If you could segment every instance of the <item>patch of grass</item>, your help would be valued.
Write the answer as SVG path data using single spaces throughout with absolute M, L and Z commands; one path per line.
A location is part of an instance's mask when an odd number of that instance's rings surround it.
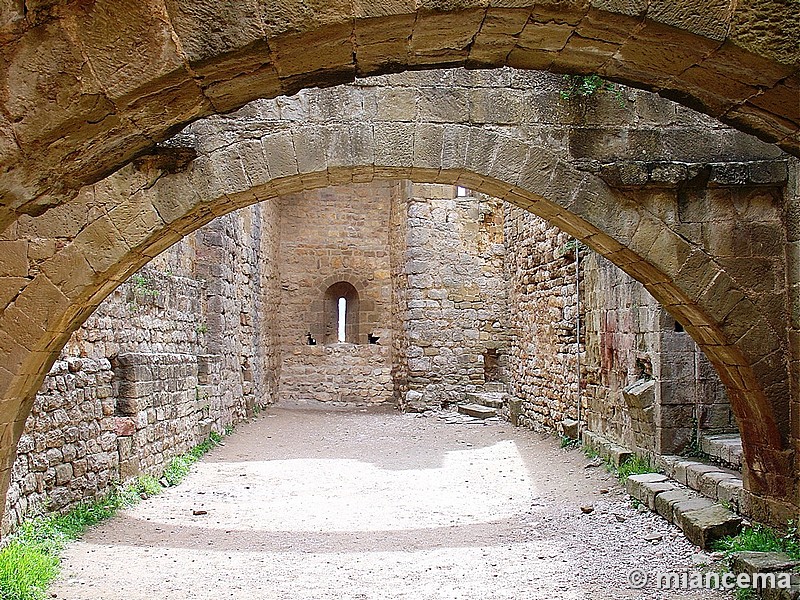
M 168 464 L 164 472 L 164 478 L 170 486 L 178 485 L 189 473 L 191 464 L 197 461 L 186 455 L 182 455 L 172 459 Z
M 645 456 L 633 455 L 620 465 L 616 471 L 619 479 L 624 482 L 629 476 L 639 474 L 654 473 L 656 471 L 649 457 Z
M 176 457 L 172 459 L 165 469 L 163 476 L 170 486 L 174 486 L 181 482 L 190 472 L 191 465 L 198 461 L 200 458 L 212 449 L 220 444 L 222 437 L 219 433 L 212 432 L 208 439 L 194 447 L 184 454 Z M 228 428 L 226 428 L 226 435 L 228 435 Z
M 64 515 L 40 515 L 28 520 L 13 534 L 9 536 L 0 550 L 0 600 L 44 600 L 47 586 L 59 573 L 60 554 L 67 543 L 80 537 L 87 528 L 111 517 L 121 508 L 132 506 L 144 498 L 156 495 L 164 489 L 157 478 L 149 475 L 142 475 L 123 488 L 117 488 L 98 500 L 79 504 Z M 163 474 L 169 485 L 176 485 L 188 474 L 190 466 L 210 450 L 220 444 L 222 436 L 213 432 L 207 440 L 196 446 L 187 453 L 172 460 Z
M 10 538 L 0 551 L 0 600 L 39 600 L 45 597 L 45 591 L 50 581 L 59 573 L 59 555 L 67 543 L 81 536 L 87 528 L 112 516 L 119 508 L 133 504 L 140 499 L 139 490 L 152 488 L 151 478 L 143 476 L 125 488 L 114 490 L 99 500 L 80 504 L 64 515 L 37 516 L 26 522 Z M 162 487 L 156 483 L 159 492 Z
M 738 588 L 735 593 L 735 600 L 757 600 L 758 597 L 755 591 L 751 588 Z
M 577 448 L 580 444 L 580 440 L 571 438 L 566 436 L 561 435 L 560 438 L 560 447 L 563 449 L 572 449 Z
M 583 448 L 583 452 L 585 456 L 589 459 L 595 459 L 599 457 L 599 452 L 593 448 L 587 445 L 586 444 Z
M 129 488 L 132 492 L 137 494 L 141 497 L 150 497 L 159 494 L 163 489 L 157 478 L 149 475 L 140 475 L 137 479 Z
M 13 540 L 0 551 L 0 599 L 5 600 L 37 600 L 45 598 L 45 591 L 50 581 L 58 574 L 59 557 L 48 552 L 46 548 L 39 548 L 19 541 Z
M 768 527 L 758 524 L 743 529 L 738 535 L 724 538 L 715 543 L 714 548 L 723 552 L 729 556 L 736 552 L 747 551 L 772 552 L 783 552 L 796 560 L 800 560 L 800 536 L 797 525 L 793 522 L 789 522 L 786 534 L 782 534 Z

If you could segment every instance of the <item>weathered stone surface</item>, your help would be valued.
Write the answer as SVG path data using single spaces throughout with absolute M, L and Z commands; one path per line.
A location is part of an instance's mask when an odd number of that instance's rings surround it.
M 476 404 L 458 404 L 458 412 L 474 417 L 483 419 L 496 416 L 497 412 L 496 409 Z
M 694 509 L 692 502 L 676 503 L 674 511 L 675 522 L 681 529 L 688 539 L 701 548 L 709 548 L 713 542 L 724 537 L 734 535 L 740 530 L 742 522 L 741 518 L 722 506 L 717 504 L 700 508 Z
M 314 3 L 310 7 L 289 1 L 272 5 L 265 12 L 253 1 L 215 8 L 173 0 L 165 5 L 122 6 L 121 2 L 94 8 L 64 3 L 55 14 L 26 4 L 26 19 L 6 31 L 5 78 L 11 91 L 5 112 L 11 116 L 17 135 L 7 134 L 6 164 L 18 163 L 7 188 L 28 199 L 53 190 L 46 182 L 71 181 L 74 187 L 108 173 L 180 124 L 215 111 L 234 109 L 252 99 L 352 79 L 357 73 L 366 75 L 424 65 L 518 66 L 528 68 L 559 68 L 577 72 L 597 71 L 650 88 L 669 84 L 672 95 L 797 151 L 790 134 L 797 127 L 796 88 L 789 81 L 797 62 L 797 27 L 790 8 L 781 3 L 731 8 L 724 2 L 709 3 L 702 11 L 681 3 L 660 2 L 649 8 L 646 26 L 635 3 L 586 3 L 557 11 L 539 7 L 529 22 L 532 4 L 523 2 L 499 10 L 437 4 L 432 12 L 428 3 L 409 9 L 406 2 Z M 66 141 L 44 150 L 38 136 L 50 140 L 56 132 L 71 132 Z M 72 101 L 54 105 L 47 93 L 66 89 Z M 80 75 L 84 55 L 94 64 L 92 79 Z M 87 151 L 72 167 L 64 158 L 76 156 Z M 29 159 L 36 149 L 43 152 L 42 160 Z M 43 166 L 47 163 L 60 166 L 50 174 Z M 19 19 L 16 8 L 5 12 Z M 307 48 L 323 49 L 309 55 Z
M 654 502 L 656 512 L 670 522 L 674 522 L 675 516 L 675 509 L 678 504 L 683 503 L 687 503 L 691 501 L 693 497 L 687 494 L 686 490 L 676 490 L 672 491 L 666 491 L 657 495 Z M 711 505 L 710 501 L 703 499 L 693 507 L 702 508 Z
M 391 270 L 393 251 L 390 235 L 390 215 L 393 205 L 402 195 L 401 185 L 384 182 L 349 186 L 336 190 L 315 191 L 286 196 L 276 205 L 281 215 L 279 246 L 280 265 L 274 265 L 281 287 L 278 319 L 281 362 L 279 399 L 288 402 L 321 401 L 325 402 L 378 403 L 391 401 L 395 394 L 391 355 L 396 333 L 392 327 L 393 295 L 394 286 Z M 338 316 L 336 302 L 345 292 L 337 293 L 342 284 L 349 290 L 345 343 L 338 343 Z M 309 334 L 316 344 L 310 345 Z
M 736 434 L 719 434 L 717 435 L 707 435 L 702 437 L 701 444 L 701 449 L 704 453 L 721 462 L 735 469 L 741 470 L 742 460 L 742 446 L 741 437 Z
M 676 485 L 670 481 L 666 476 L 659 474 L 654 473 L 650 474 L 634 475 L 628 477 L 625 482 L 626 491 L 633 497 L 637 499 L 652 510 L 656 510 L 655 505 L 657 496 L 662 493 L 672 491 L 676 489 Z
M 502 408 L 505 402 L 504 394 L 496 392 L 466 392 L 464 396 L 466 403 L 477 404 L 496 409 Z
M 570 439 L 576 440 L 579 439 L 580 431 L 580 423 L 577 421 L 569 419 L 565 419 L 560 422 L 559 427 L 562 435 Z
M 503 389 L 508 378 L 508 317 L 507 286 L 504 274 L 506 250 L 504 231 L 505 209 L 502 202 L 462 187 L 454 189 L 452 185 L 410 185 L 408 196 L 396 206 L 396 217 L 404 220 L 395 227 L 395 275 L 408 309 L 398 316 L 402 324 L 402 338 L 398 340 L 400 356 L 407 356 L 407 387 L 422 392 L 430 408 L 467 401 L 499 408 L 504 400 L 503 392 L 490 392 L 485 385 L 496 385 Z
M 751 574 L 760 573 L 783 572 L 791 571 L 800 564 L 800 561 L 795 560 L 790 558 L 787 554 L 779 552 L 767 552 L 744 551 L 734 553 L 731 557 L 731 567 L 735 573 L 746 573 Z

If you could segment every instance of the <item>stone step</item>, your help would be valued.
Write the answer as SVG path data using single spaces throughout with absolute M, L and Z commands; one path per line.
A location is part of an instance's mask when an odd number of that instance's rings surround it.
M 467 392 L 465 395 L 465 399 L 468 403 L 481 405 L 493 408 L 502 408 L 505 402 L 506 393 L 500 392 Z
M 478 404 L 458 404 L 458 412 L 470 416 L 482 419 L 484 419 L 496 416 L 497 412 L 496 409 Z
M 758 552 L 748 551 L 732 554 L 731 567 L 734 574 L 746 573 L 751 576 L 755 574 L 776 574 L 775 587 L 769 585 L 757 591 L 758 596 L 767 600 L 796 600 L 800 595 L 800 574 L 792 573 L 793 569 L 800 565 L 800 561 L 793 560 L 786 553 L 772 552 Z M 790 584 L 788 588 L 784 586 L 786 574 L 790 574 L 789 579 Z
M 720 502 L 735 511 L 739 512 L 742 506 L 743 484 L 741 473 L 703 461 L 676 456 L 661 456 L 656 459 L 657 469 L 677 482 L 698 492 L 716 502 Z
M 703 549 L 709 548 L 713 542 L 724 537 L 737 534 L 743 525 L 740 517 L 720 504 L 714 503 L 710 500 L 672 481 L 665 475 L 653 473 L 629 476 L 624 483 L 629 494 L 680 528 L 686 537 L 693 543 Z
M 489 381 L 484 383 L 483 387 L 483 391 L 488 392 L 493 392 L 506 393 L 508 385 L 504 382 L 498 381 Z
M 741 471 L 742 465 L 742 444 L 740 434 L 714 434 L 710 435 L 701 435 L 700 446 L 701 451 L 709 456 L 712 460 L 717 461 L 731 468 Z
M 578 440 L 580 433 L 580 424 L 578 421 L 571 419 L 563 419 L 558 425 L 558 429 L 563 436 L 572 440 Z
M 587 430 L 583 430 L 581 434 L 581 439 L 583 444 L 596 452 L 604 459 L 610 461 L 617 468 L 633 456 L 633 452 L 626 448 L 612 442 L 603 436 L 594 432 Z

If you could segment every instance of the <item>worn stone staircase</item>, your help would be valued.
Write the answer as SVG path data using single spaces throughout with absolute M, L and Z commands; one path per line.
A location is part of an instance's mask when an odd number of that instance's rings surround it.
M 741 474 L 729 469 L 701 461 L 674 456 L 657 457 L 654 465 L 659 472 L 629 476 L 624 484 L 628 493 L 643 504 L 680 528 L 689 540 L 702 548 L 707 548 L 715 541 L 723 537 L 737 533 L 743 522 L 737 513 L 741 504 L 742 488 Z M 618 467 L 633 455 L 631 451 L 591 431 L 584 431 L 582 437 L 584 444 Z
M 507 400 L 508 396 L 505 390 L 505 384 L 501 382 L 486 382 L 482 391 L 468 392 L 464 393 L 464 402 L 458 405 L 458 412 L 478 418 L 488 418 L 497 416 L 507 405 Z
M 742 444 L 740 434 L 717 434 L 715 435 L 705 435 L 701 437 L 700 450 L 714 461 L 741 472 L 742 464 Z

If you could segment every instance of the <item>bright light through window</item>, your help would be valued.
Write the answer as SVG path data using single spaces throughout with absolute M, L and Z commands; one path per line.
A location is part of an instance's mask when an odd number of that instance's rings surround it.
M 338 342 L 345 342 L 346 309 L 346 305 L 347 303 L 346 299 L 343 297 L 338 299 Z
M 459 197 L 466 197 L 468 194 L 468 189 L 462 186 L 456 186 L 456 196 Z

